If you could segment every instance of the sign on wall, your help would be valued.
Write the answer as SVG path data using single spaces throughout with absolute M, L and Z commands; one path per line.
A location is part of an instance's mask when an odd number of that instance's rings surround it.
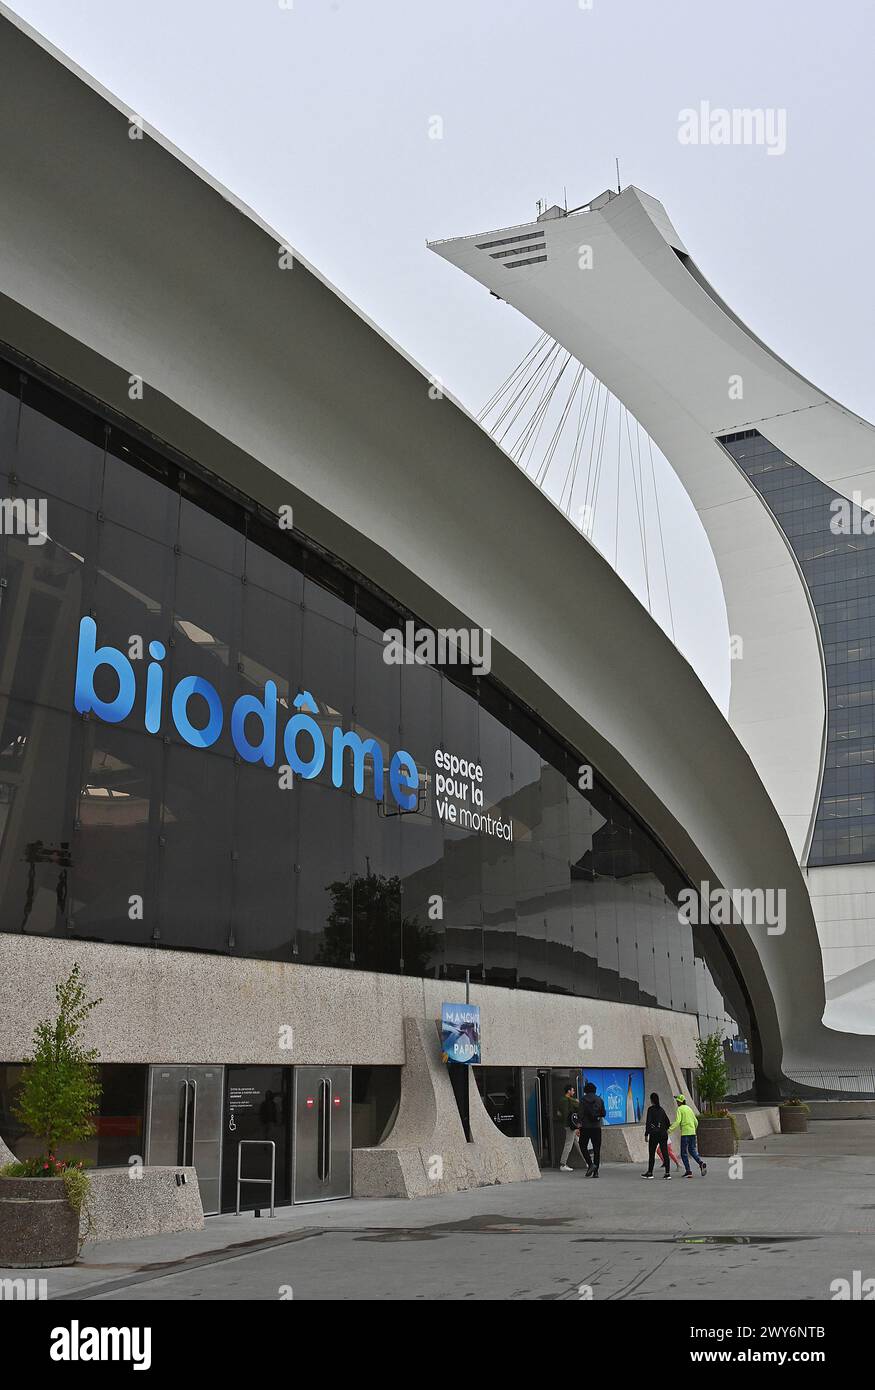
M 448 1060 L 468 1064 L 479 1064 L 481 1060 L 480 1031 L 480 1007 L 472 1005 L 453 1003 L 441 1003 L 441 1043 L 442 1051 Z
M 595 1084 L 597 1092 L 604 1102 L 606 1114 L 604 1124 L 611 1125 L 643 1122 L 645 1111 L 645 1093 L 644 1070 L 627 1068 L 617 1069 L 593 1068 L 581 1070 L 581 1093 L 584 1084 L 589 1081 Z

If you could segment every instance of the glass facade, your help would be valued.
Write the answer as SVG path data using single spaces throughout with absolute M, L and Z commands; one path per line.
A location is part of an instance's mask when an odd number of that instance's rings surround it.
M 144 1065 L 100 1063 L 97 1067 L 101 1089 L 99 1112 L 94 1116 L 95 1132 L 90 1138 L 66 1146 L 65 1155 L 84 1160 L 87 1166 L 102 1167 L 127 1166 L 132 1157 L 143 1158 L 145 1153 L 145 1116 L 148 1067 Z M 27 1133 L 15 1112 L 26 1067 L 15 1064 L 0 1064 L 0 1133 L 19 1160 L 39 1156 L 46 1150 L 43 1141 Z
M 494 681 L 457 666 L 386 664 L 383 634 L 412 618 L 358 577 L 187 462 L 156 451 L 77 401 L 7 364 L 0 379 L 0 488 L 8 502 L 0 547 L 0 919 L 4 931 L 202 951 L 457 980 L 466 975 L 494 984 L 728 1016 L 743 1033 L 750 1031 L 741 988 L 715 930 L 679 923 L 677 905 L 683 875 L 644 825 L 597 775 L 591 791 L 577 785 L 586 757 L 562 743 Z M 92 623 L 97 647 L 117 650 L 116 669 L 94 669 L 91 712 L 76 710 L 77 643 L 84 619 Z M 242 695 L 252 697 L 243 725 L 250 748 L 265 730 L 251 707 L 276 708 L 278 757 L 272 765 L 243 758 L 230 727 Z M 328 753 L 318 775 L 288 780 L 284 734 L 297 709 L 316 732 L 295 745 L 305 756 L 321 741 Z M 397 749 L 415 760 L 413 810 L 377 794 L 379 760 L 388 772 Z M 341 749 L 339 786 L 331 750 L 349 733 L 369 749 L 360 791 Z M 119 671 L 128 671 L 136 695 L 125 717 L 103 717 L 124 686 Z M 438 780 L 451 754 L 471 764 L 451 795 Z M 153 732 L 149 732 L 151 657 L 163 680 Z M 27 500 L 44 505 L 44 532 L 25 526 Z M 192 698 L 177 710 L 177 697 L 189 679 Z M 470 813 L 482 791 L 482 824 Z
M 873 519 L 849 501 L 846 519 L 835 508 L 837 493 L 790 459 L 755 429 L 725 436 L 720 440 L 765 501 L 786 536 L 804 575 L 819 625 L 825 660 L 828 704 L 826 755 L 822 786 L 807 863 L 812 866 L 862 862 L 875 860 L 875 536 L 864 529 Z

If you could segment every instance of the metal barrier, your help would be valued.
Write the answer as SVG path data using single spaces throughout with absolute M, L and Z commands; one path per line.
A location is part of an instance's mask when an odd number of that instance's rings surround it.
M 788 1068 L 785 1073 L 788 1080 L 798 1086 L 831 1094 L 836 1097 L 861 1098 L 875 1095 L 875 1070 L 868 1068 L 848 1069 L 828 1068 Z
M 266 1140 L 244 1140 L 238 1142 L 237 1186 L 236 1205 L 236 1214 L 240 1215 L 241 1183 L 246 1182 L 251 1184 L 270 1185 L 270 1218 L 275 1217 L 275 1142 Z M 271 1153 L 271 1178 L 244 1178 L 241 1173 L 242 1161 L 242 1148 L 247 1145 L 269 1146 Z

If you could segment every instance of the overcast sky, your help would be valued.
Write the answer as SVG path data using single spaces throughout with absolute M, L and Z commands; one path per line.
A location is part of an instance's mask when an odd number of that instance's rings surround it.
M 538 198 L 578 206 L 615 182 L 614 157 L 619 156 L 622 186 L 633 183 L 660 199 L 705 275 L 745 322 L 781 356 L 837 399 L 869 419 L 875 418 L 872 249 L 875 6 L 871 0 L 735 0 L 726 6 L 690 0 L 449 0 L 138 0 L 11 0 L 13 9 L 254 209 L 475 413 L 538 336 L 529 323 L 426 249 L 424 241 L 527 221 Z M 660 462 L 658 477 L 678 643 L 724 707 L 729 676 L 726 621 L 716 571 L 703 531 L 676 479 Z M 688 146 L 678 140 L 679 112 L 704 100 L 721 107 L 771 107 L 787 112 L 787 149 L 779 158 L 756 146 Z M 634 523 L 628 525 L 619 567 L 636 589 Z M 443 139 L 428 138 L 433 116 L 443 121 Z M 666 622 L 665 605 L 655 600 L 655 616 Z

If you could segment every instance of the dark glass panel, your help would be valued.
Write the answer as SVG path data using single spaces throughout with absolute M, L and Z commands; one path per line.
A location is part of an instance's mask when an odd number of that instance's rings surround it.
M 166 748 L 164 798 L 158 863 L 161 940 L 166 944 L 200 950 L 227 952 L 231 933 L 234 769 L 233 760 L 210 751 L 172 743 Z
M 107 520 L 126 528 L 127 533 L 144 536 L 169 548 L 178 542 L 180 499 L 174 486 L 175 478 L 172 469 L 144 463 L 137 452 L 111 437 L 104 464 L 101 510 Z
M 73 433 L 59 420 L 51 418 L 33 405 L 32 401 L 43 396 L 42 390 L 30 381 L 25 388 L 19 423 L 15 470 L 19 481 L 18 490 L 24 496 L 48 499 L 49 534 L 53 534 L 53 501 L 62 500 L 86 511 L 96 511 L 100 498 L 104 444 L 104 429 L 95 421 L 89 438 Z M 59 413 L 66 413 L 62 405 Z
M 396 1066 L 355 1066 L 352 1070 L 352 1148 L 374 1147 L 387 1137 L 396 1117 L 400 1101 L 401 1069 Z
M 350 968 L 353 946 L 354 874 L 351 870 L 352 856 L 352 820 L 353 798 L 348 792 L 297 779 L 294 795 L 298 798 L 299 841 L 296 937 L 296 961 Z M 367 809 L 374 815 L 374 803 L 370 802 Z
M 143 732 L 89 718 L 82 724 L 83 736 L 81 787 L 78 804 L 78 826 L 73 843 L 71 925 L 80 936 L 148 945 L 159 924 L 156 873 L 156 857 L 161 829 L 160 814 L 166 750 L 161 739 Z
M 0 812 L 3 821 L 2 850 L 0 857 L 0 919 L 5 930 L 49 935 L 65 928 L 68 914 L 75 907 L 70 888 L 76 857 L 74 818 L 78 793 L 78 773 L 83 722 L 62 713 L 27 703 L 16 707 L 0 699 L 0 708 L 6 707 L 0 755 Z
M 298 860 L 298 830 L 301 799 L 310 791 L 296 779 L 290 787 L 281 786 L 276 768 L 267 771 L 262 764 L 240 762 L 236 769 L 234 798 L 233 923 L 233 949 L 238 954 L 278 960 L 292 960 L 297 908 L 297 876 L 293 867 Z

